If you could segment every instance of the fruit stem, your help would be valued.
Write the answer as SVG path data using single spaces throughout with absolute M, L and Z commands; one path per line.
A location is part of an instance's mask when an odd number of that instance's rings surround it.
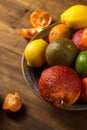
M 63 99 L 60 101 L 61 105 L 65 104 L 64 103 L 64 100 Z

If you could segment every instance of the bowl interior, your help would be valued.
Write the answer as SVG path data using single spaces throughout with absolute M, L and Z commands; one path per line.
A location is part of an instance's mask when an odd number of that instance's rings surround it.
M 33 68 L 29 67 L 28 68 L 25 58 L 23 53 L 22 60 L 22 69 L 23 75 L 25 80 L 28 85 L 37 96 L 44 101 L 45 101 L 41 96 L 38 89 L 38 80 L 42 71 L 46 66 L 45 65 L 41 67 L 37 68 Z M 67 108 L 63 108 L 65 109 L 70 110 L 87 110 L 87 104 L 83 103 L 79 98 L 74 104 Z M 35 37 L 31 40 L 42 38 L 47 41 L 48 41 L 48 36 L 49 32 L 53 26 L 57 25 L 59 22 L 55 23 L 46 28 L 42 31 Z

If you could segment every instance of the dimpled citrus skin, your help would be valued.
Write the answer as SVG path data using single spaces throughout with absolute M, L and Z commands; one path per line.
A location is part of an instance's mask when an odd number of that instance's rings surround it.
M 64 24 L 59 24 L 55 25 L 50 31 L 49 34 L 49 42 L 52 42 L 58 39 L 58 38 L 67 37 L 65 38 L 70 38 L 71 34 L 71 32 L 69 28 Z
M 83 5 L 75 5 L 73 6 L 72 6 L 66 10 L 61 14 L 61 18 L 59 19 L 61 19 L 61 23 L 63 23 L 67 25 L 68 27 L 77 29 L 87 27 L 87 6 Z
M 44 99 L 58 107 L 67 107 L 74 103 L 78 98 L 80 94 L 81 90 L 81 81 L 76 72 L 72 69 L 66 66 L 58 65 L 56 66 L 54 66 L 44 70 L 41 75 L 40 79 L 39 80 L 39 90 L 41 95 Z
M 46 59 L 47 63 L 51 66 L 58 65 L 62 65 L 71 66 L 78 52 L 76 45 L 75 46 L 74 42 L 67 38 L 60 38 L 58 39 L 53 42 L 52 42 L 49 44 L 48 45 L 46 49 Z

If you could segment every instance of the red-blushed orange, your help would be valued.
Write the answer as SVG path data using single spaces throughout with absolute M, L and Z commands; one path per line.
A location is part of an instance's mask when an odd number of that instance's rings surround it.
M 73 33 L 72 40 L 75 44 L 76 45 L 79 52 L 85 50 L 84 46 L 83 45 L 81 40 L 83 31 L 85 29 L 81 29 L 77 30 L 74 34 Z
M 81 82 L 80 78 L 74 69 L 73 69 L 69 67 L 60 65 L 57 65 L 46 69 L 42 71 L 39 81 L 39 90 L 42 97 L 49 102 L 58 107 L 68 107 L 74 103 L 79 98 L 81 90 Z

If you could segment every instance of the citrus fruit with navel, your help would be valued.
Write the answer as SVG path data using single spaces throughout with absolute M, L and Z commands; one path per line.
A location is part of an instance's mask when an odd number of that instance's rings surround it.
M 66 37 L 66 38 L 70 38 L 71 34 L 71 32 L 69 28 L 64 24 L 58 24 L 56 25 L 50 30 L 49 35 L 49 42 L 53 42 L 55 40 L 59 38 Z
M 37 39 L 35 40 L 34 40 L 30 42 L 29 42 L 24 51 L 24 55 L 27 62 L 27 65 L 30 67 L 39 67 L 43 65 L 44 63 L 45 65 L 46 60 L 45 55 L 45 51 L 48 44 L 45 40 L 41 39 Z
M 39 90 L 42 97 L 49 102 L 58 107 L 68 107 L 74 103 L 79 98 L 81 90 L 81 81 L 77 73 L 76 72 L 76 71 L 69 67 L 60 65 L 55 65 L 57 66 L 53 66 L 42 71 L 39 81 Z
M 76 45 L 69 39 L 65 38 L 61 38 L 49 44 L 46 49 L 46 60 L 47 62 L 50 66 L 62 64 L 61 65 L 71 66 L 72 65 L 74 60 L 76 56 L 78 51 L 77 52 L 77 48 Z

